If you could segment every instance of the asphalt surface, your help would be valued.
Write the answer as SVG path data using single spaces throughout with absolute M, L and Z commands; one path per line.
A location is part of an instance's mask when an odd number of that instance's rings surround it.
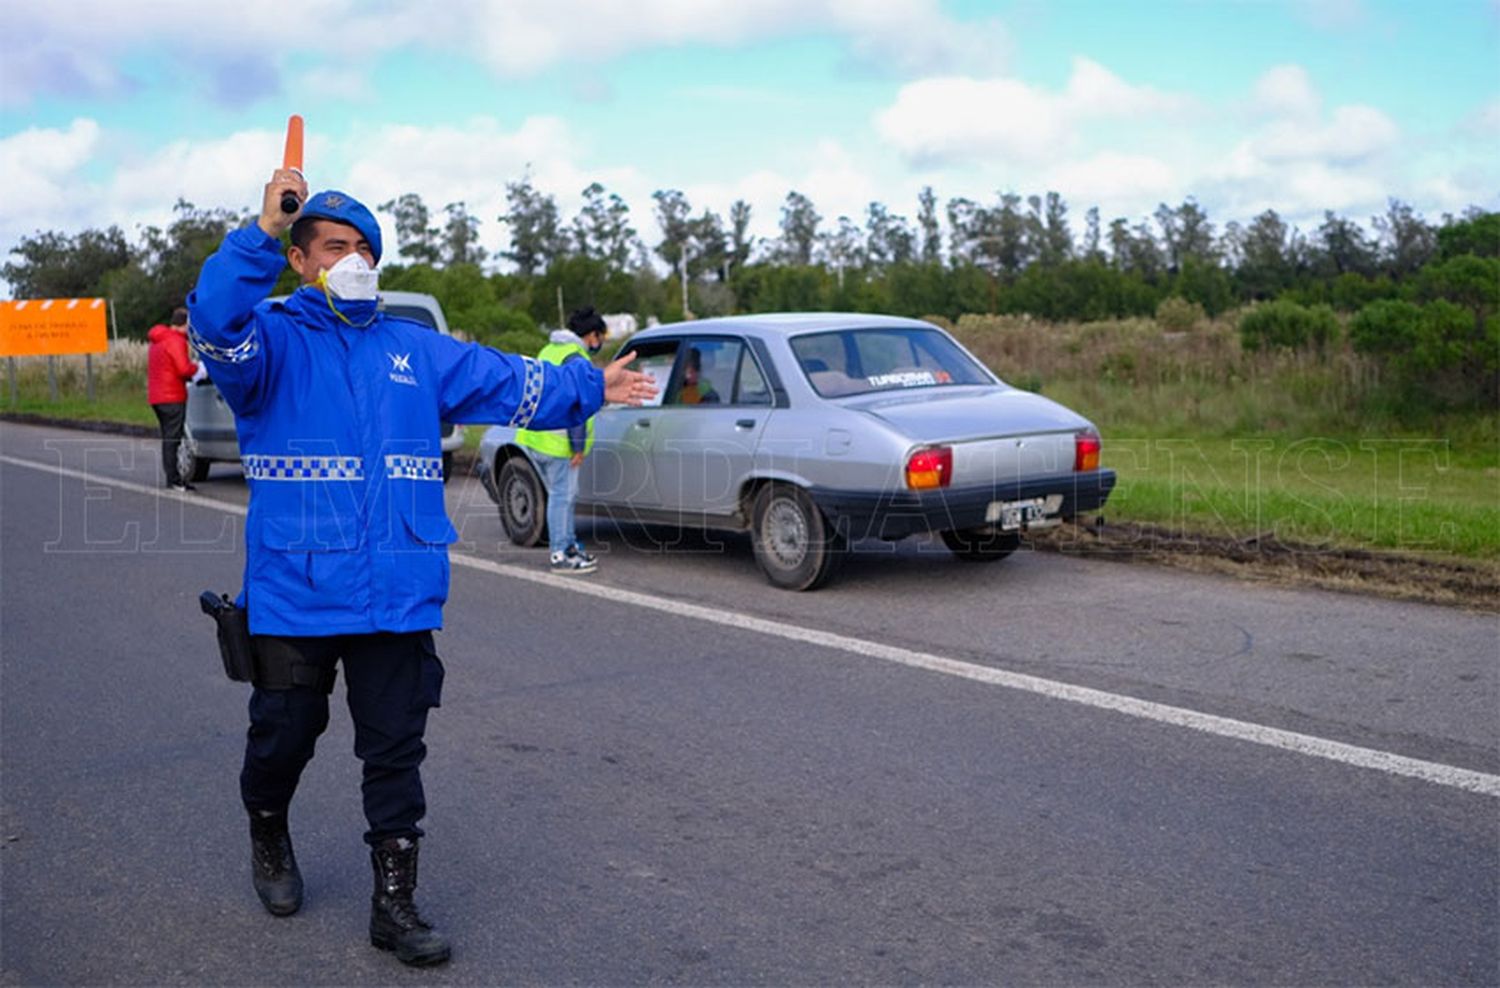
M 933 543 L 863 544 L 830 588 L 792 595 L 765 584 L 744 541 L 608 525 L 582 528 L 602 557 L 591 597 L 518 576 L 545 570 L 544 553 L 510 547 L 478 483 L 455 480 L 448 501 L 462 535 L 440 649 L 448 668 L 443 707 L 431 719 L 420 902 L 456 945 L 451 965 L 415 972 L 367 945 L 369 876 L 351 731 L 339 704 L 293 807 L 293 830 L 308 889 L 305 910 L 288 920 L 265 915 L 250 890 L 244 817 L 236 796 L 247 689 L 223 680 L 198 591 L 238 588 L 243 532 L 244 483 L 225 466 L 185 500 L 116 484 L 158 484 L 154 443 L 0 423 L 0 796 L 0 980 L 5 984 L 1463 984 L 1500 984 L 1500 798 L 906 665 L 795 632 L 799 627 L 1342 743 L 1493 779 L 1500 774 L 1500 618 L 1331 593 L 1287 591 L 1164 570 L 1024 552 L 996 565 L 961 564 Z

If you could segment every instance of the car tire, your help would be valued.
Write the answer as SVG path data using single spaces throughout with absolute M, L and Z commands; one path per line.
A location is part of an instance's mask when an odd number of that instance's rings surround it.
M 446 484 L 450 481 L 453 475 L 454 461 L 454 453 L 451 451 L 446 451 L 442 453 L 441 461 L 443 476 L 443 482 Z
M 846 544 L 841 535 L 833 530 L 806 492 L 794 486 L 773 483 L 761 489 L 754 500 L 752 515 L 752 541 L 755 558 L 768 580 L 777 587 L 795 591 L 813 590 L 824 584 L 831 578 L 844 554 Z
M 211 461 L 197 456 L 196 443 L 190 434 L 185 434 L 183 440 L 179 443 L 177 453 L 177 462 L 178 474 L 183 480 L 194 483 L 204 481 L 208 477 Z
M 496 485 L 498 506 L 501 522 L 512 544 L 525 547 L 534 547 L 546 541 L 546 494 L 536 472 L 524 455 L 517 454 L 504 461 L 498 469 Z
M 942 531 L 941 536 L 945 544 L 954 555 L 962 560 L 972 562 L 993 562 L 1006 558 L 1020 547 L 1020 533 L 1003 531 L 990 525 L 967 529 Z

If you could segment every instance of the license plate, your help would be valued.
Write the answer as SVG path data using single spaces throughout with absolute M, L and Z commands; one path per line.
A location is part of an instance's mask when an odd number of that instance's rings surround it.
M 987 507 L 985 517 L 986 523 L 997 524 L 1001 530 L 1016 530 L 1045 517 L 1045 501 L 1042 497 L 1015 501 L 992 501 Z

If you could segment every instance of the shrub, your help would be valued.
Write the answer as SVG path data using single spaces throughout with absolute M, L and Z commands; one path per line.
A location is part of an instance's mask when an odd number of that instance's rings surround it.
M 1417 278 L 1417 291 L 1423 299 L 1446 299 L 1469 308 L 1477 316 L 1493 311 L 1500 303 L 1500 258 L 1484 258 L 1465 255 L 1424 267 Z
M 1349 334 L 1351 343 L 1356 351 L 1373 354 L 1389 354 L 1409 351 L 1415 344 L 1422 313 L 1421 307 L 1410 302 L 1397 300 L 1379 300 L 1371 303 L 1360 310 L 1351 320 Z
M 1420 306 L 1410 302 L 1388 300 L 1371 303 L 1355 315 L 1350 325 L 1350 342 L 1356 351 L 1373 356 L 1387 371 L 1389 383 L 1409 395 L 1422 394 L 1425 406 L 1442 408 L 1450 405 L 1493 404 L 1496 372 L 1500 370 L 1500 350 L 1491 334 L 1481 336 L 1478 328 L 1484 325 L 1471 311 L 1454 302 L 1440 298 Z
M 1240 319 L 1239 330 L 1243 348 L 1250 351 L 1267 350 L 1278 348 L 1293 350 L 1313 345 L 1320 350 L 1338 335 L 1338 322 L 1332 309 L 1326 305 L 1307 307 L 1286 300 L 1277 300 L 1246 310 Z
M 1203 306 L 1195 302 L 1191 302 L 1179 296 L 1169 296 L 1156 307 L 1155 318 L 1161 329 L 1168 332 L 1181 333 L 1191 332 L 1206 320 L 1207 316 Z

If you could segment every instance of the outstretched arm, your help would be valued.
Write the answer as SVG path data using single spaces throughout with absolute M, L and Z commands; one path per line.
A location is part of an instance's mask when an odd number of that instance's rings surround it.
M 236 414 L 252 408 L 263 392 L 267 373 L 266 341 L 258 337 L 252 316 L 255 307 L 269 295 L 285 265 L 278 237 L 299 215 L 281 213 L 281 193 L 289 191 L 306 198 L 306 184 L 295 171 L 278 170 L 264 188 L 261 214 L 257 224 L 230 232 L 220 247 L 202 266 L 196 287 L 188 297 L 190 340 L 211 369 L 210 373 Z
M 441 383 L 440 411 L 444 420 L 459 423 L 503 423 L 522 428 L 555 429 L 584 423 L 607 401 L 637 405 L 655 395 L 656 388 L 647 375 L 626 369 L 632 355 L 614 361 L 603 372 L 582 360 L 568 361 L 560 366 L 442 337 L 432 339 Z

